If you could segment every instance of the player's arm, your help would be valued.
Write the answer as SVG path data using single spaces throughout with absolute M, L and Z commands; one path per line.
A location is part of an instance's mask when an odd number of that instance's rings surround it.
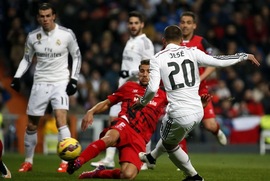
M 110 103 L 109 99 L 107 99 L 98 103 L 93 107 L 89 110 L 87 112 L 83 118 L 82 120 L 81 127 L 82 131 L 83 131 L 87 129 L 89 125 L 92 125 L 93 121 L 94 114 L 102 113 L 103 112 L 109 109 L 111 105 L 111 101 Z
M 76 37 L 72 30 L 69 30 L 71 35 L 71 38 L 68 47 L 69 52 L 72 58 L 72 62 L 71 79 L 73 79 L 78 80 L 81 67 L 81 55 L 79 47 L 77 42 Z
M 23 76 L 30 66 L 31 65 L 34 54 L 35 53 L 30 40 L 29 36 L 28 36 L 25 44 L 25 48 L 24 55 L 20 63 L 12 81 L 10 86 L 16 91 L 19 92 L 20 90 L 20 78 Z
M 76 37 L 72 30 L 69 29 L 70 33 L 70 40 L 68 45 L 68 49 L 70 54 L 72 58 L 72 66 L 70 80 L 68 85 L 67 86 L 66 91 L 68 95 L 72 95 L 76 93 L 77 89 L 77 80 L 78 80 L 81 67 L 81 55 L 79 47 L 77 42 Z
M 204 72 L 200 75 L 200 81 L 201 81 L 205 80 L 208 76 L 214 72 L 215 72 L 216 68 L 214 67 L 206 67 Z

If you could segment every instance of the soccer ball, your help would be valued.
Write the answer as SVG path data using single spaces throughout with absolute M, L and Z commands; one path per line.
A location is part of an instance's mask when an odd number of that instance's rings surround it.
M 76 139 L 72 138 L 66 138 L 59 142 L 58 141 L 57 149 L 57 153 L 59 157 L 63 160 L 67 161 L 71 161 L 75 159 L 80 155 L 82 148 L 80 144 Z

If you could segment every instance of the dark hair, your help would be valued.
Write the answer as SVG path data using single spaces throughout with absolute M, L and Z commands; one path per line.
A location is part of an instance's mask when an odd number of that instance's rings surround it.
M 137 11 L 133 11 L 129 12 L 129 18 L 132 17 L 137 17 L 141 22 L 145 22 L 144 16 L 139 12 Z
M 38 10 L 45 10 L 52 9 L 52 14 L 56 14 L 56 10 L 53 6 L 52 4 L 48 3 L 43 3 L 39 4 L 39 6 Z
M 141 65 L 150 65 L 150 60 L 148 59 L 144 60 L 143 59 L 140 63 L 139 68 L 140 70 Z
M 196 24 L 197 20 L 196 16 L 193 12 L 189 11 L 186 11 L 182 13 L 180 17 L 180 21 L 181 20 L 183 16 L 188 16 L 192 17 L 193 20 Z
M 167 41 L 171 41 L 178 40 L 182 38 L 182 32 L 180 28 L 176 25 L 169 25 L 171 26 L 167 26 L 164 31 L 164 37 L 166 40 Z

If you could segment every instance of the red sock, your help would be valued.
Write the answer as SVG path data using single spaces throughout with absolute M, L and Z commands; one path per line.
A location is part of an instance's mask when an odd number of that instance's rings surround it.
M 84 160 L 84 162 L 86 162 L 97 156 L 100 152 L 104 151 L 106 148 L 105 142 L 102 140 L 99 140 L 95 141 L 88 145 L 86 149 L 80 154 L 80 158 L 81 156 Z
M 187 146 L 186 139 L 183 139 L 179 144 L 179 145 L 183 150 L 184 151 L 187 153 L 188 153 Z
M 97 178 L 109 178 L 116 179 L 120 179 L 120 175 L 121 173 L 120 169 L 116 169 L 110 170 L 104 169 L 106 170 L 103 170 L 99 172 L 98 173 L 96 177 Z

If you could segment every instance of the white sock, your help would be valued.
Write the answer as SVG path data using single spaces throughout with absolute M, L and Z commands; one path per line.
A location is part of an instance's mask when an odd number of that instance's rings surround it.
M 32 131 L 26 130 L 24 139 L 25 155 L 25 162 L 31 162 L 29 163 L 33 164 L 33 160 L 35 149 L 37 142 L 37 131 Z
M 69 129 L 67 125 L 63 126 L 59 128 L 58 129 L 58 141 L 60 141 L 66 138 L 70 138 L 71 136 L 70 130 Z M 63 160 L 62 159 L 62 163 L 67 163 L 67 161 Z
M 105 160 L 112 161 L 114 161 L 114 157 L 116 152 L 116 147 L 109 147 L 106 149 L 106 153 Z
M 178 146 L 177 147 L 177 148 L 171 151 L 168 151 L 169 157 L 172 162 L 181 170 L 184 171 L 185 174 L 189 176 L 193 176 L 197 174 L 197 173 L 195 169 L 192 165 L 188 155 Z
M 166 152 L 166 150 L 162 144 L 162 140 L 160 139 L 156 145 L 155 149 L 151 151 L 151 153 L 152 157 L 156 159 L 165 152 Z
M 152 152 L 151 151 L 151 139 L 146 145 L 146 153 Z
M 71 136 L 70 130 L 69 129 L 67 125 L 66 125 L 64 126 L 63 126 L 59 128 L 58 129 L 58 141 L 60 141 L 64 139 L 65 138 L 70 138 Z

